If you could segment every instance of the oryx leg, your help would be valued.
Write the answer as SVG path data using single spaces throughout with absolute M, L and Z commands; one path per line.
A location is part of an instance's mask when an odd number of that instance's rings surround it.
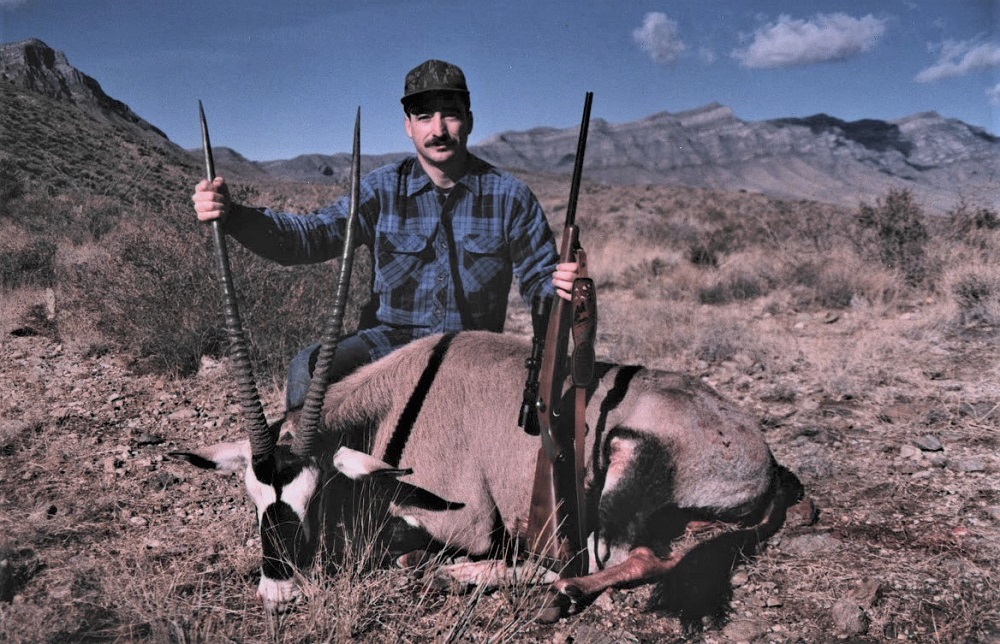
M 636 547 L 630 551 L 624 560 L 597 572 L 582 577 L 559 579 L 553 583 L 553 589 L 575 600 L 593 597 L 608 588 L 629 585 L 651 581 L 669 572 L 680 562 L 684 553 L 676 552 L 665 558 L 660 558 L 648 547 Z
M 558 578 L 558 574 L 552 571 L 534 564 L 519 563 L 514 565 L 509 565 L 503 560 L 494 559 L 492 560 L 471 561 L 442 566 L 435 571 L 435 583 L 443 588 L 480 587 L 487 589 L 497 588 L 507 583 L 517 582 L 539 584 L 550 583 Z

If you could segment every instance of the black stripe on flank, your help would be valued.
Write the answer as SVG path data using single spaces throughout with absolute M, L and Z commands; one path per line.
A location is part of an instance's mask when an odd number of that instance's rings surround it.
M 445 334 L 435 346 L 414 390 L 405 407 L 389 442 L 382 460 L 393 467 L 398 467 L 404 450 L 421 409 L 429 393 L 430 388 L 437 376 L 446 353 L 455 334 Z

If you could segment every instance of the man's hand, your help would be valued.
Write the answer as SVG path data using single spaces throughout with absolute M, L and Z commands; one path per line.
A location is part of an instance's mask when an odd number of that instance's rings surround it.
M 571 293 L 574 280 L 578 277 L 578 264 L 575 262 L 564 263 L 558 264 L 553 274 L 552 282 L 556 288 L 556 292 L 558 296 L 565 300 L 570 301 L 572 297 Z
M 203 180 L 197 184 L 192 200 L 198 219 L 203 222 L 215 220 L 223 221 L 229 212 L 231 204 L 228 188 L 222 177 L 217 177 L 211 183 L 207 180 Z

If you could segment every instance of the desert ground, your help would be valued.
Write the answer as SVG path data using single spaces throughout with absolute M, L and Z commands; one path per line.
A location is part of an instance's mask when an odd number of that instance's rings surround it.
M 819 512 L 816 523 L 789 520 L 779 533 L 728 572 L 724 617 L 714 620 L 676 611 L 676 594 L 690 591 L 669 582 L 607 592 L 578 614 L 549 625 L 533 622 L 536 590 L 522 584 L 492 592 L 441 590 L 405 570 L 347 567 L 335 576 L 318 569 L 305 572 L 305 601 L 289 615 L 270 618 L 255 601 L 259 538 L 241 479 L 196 471 L 166 455 L 173 450 L 242 437 L 241 420 L 225 352 L 201 357 L 191 369 L 165 368 L 147 355 L 158 345 L 109 339 L 105 310 L 128 320 L 131 330 L 172 324 L 194 295 L 179 286 L 149 309 L 124 309 L 113 293 L 88 308 L 77 305 L 87 288 L 59 278 L 106 256 L 82 243 L 59 249 L 55 283 L 5 287 L 0 345 L 0 638 L 12 642 L 242 642 L 394 641 L 502 642 L 1000 642 L 1000 294 L 994 221 L 964 209 L 917 240 L 922 250 L 886 260 L 856 211 L 688 189 L 588 186 L 581 198 L 581 223 L 599 293 L 599 352 L 603 358 L 681 371 L 701 379 L 754 414 L 776 458 L 799 477 Z M 564 208 L 565 181 L 539 177 L 531 182 L 555 224 Z M 281 413 L 280 371 L 263 371 L 260 384 L 269 418 Z M 507 333 L 529 333 L 527 311 L 512 292 Z

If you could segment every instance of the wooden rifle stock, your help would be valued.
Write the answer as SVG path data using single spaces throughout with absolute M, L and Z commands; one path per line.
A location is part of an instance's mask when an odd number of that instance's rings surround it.
M 583 419 L 576 420 L 574 414 L 578 413 L 571 404 L 567 410 L 562 408 L 563 389 L 567 374 L 568 343 L 572 314 L 570 302 L 555 296 L 550 310 L 539 374 L 539 390 L 537 402 L 537 415 L 542 444 L 538 453 L 527 535 L 528 549 L 543 558 L 562 565 L 561 576 L 568 577 L 586 574 L 588 565 L 582 482 L 582 435 L 578 437 L 577 425 L 582 427 Z M 575 223 L 576 206 L 579 192 L 593 94 L 589 91 L 586 95 L 566 216 L 560 247 L 560 263 L 578 261 L 579 230 Z

